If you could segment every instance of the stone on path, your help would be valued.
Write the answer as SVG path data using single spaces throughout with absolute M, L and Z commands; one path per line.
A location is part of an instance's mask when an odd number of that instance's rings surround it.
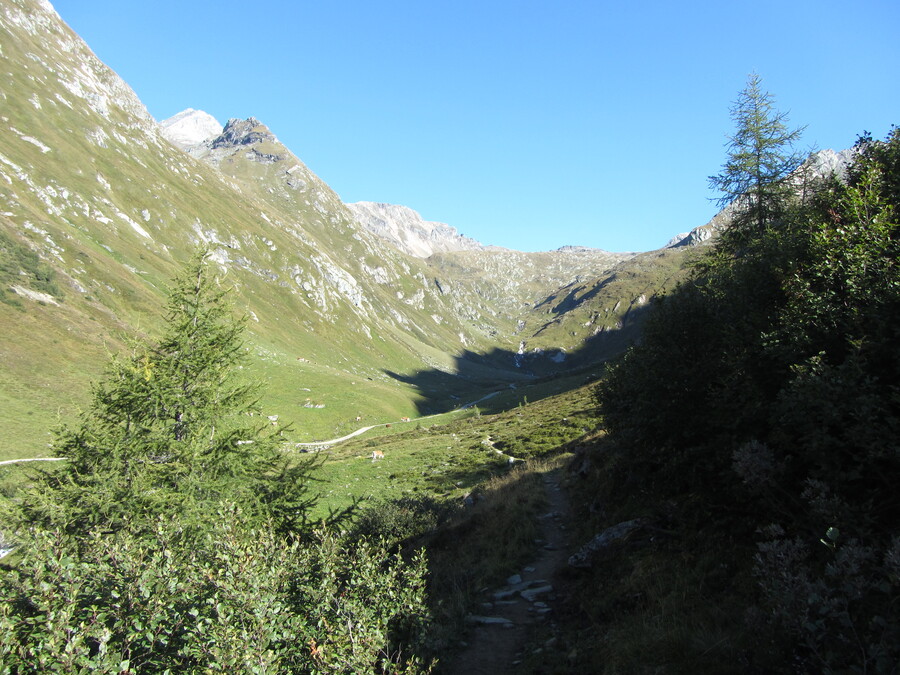
M 474 615 L 466 615 L 466 622 L 478 625 L 496 625 L 504 627 L 513 627 L 513 622 L 508 619 L 502 617 L 498 617 Z
M 554 588 L 548 584 L 547 585 L 539 586 L 534 588 L 523 590 L 520 593 L 521 597 L 530 602 L 533 602 L 537 596 L 551 592 Z

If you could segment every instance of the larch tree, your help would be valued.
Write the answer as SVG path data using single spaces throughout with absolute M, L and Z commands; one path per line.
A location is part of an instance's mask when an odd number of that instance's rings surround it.
M 709 178 L 710 187 L 721 193 L 716 203 L 722 208 L 734 202 L 736 209 L 726 240 L 739 245 L 748 238 L 763 232 L 779 219 L 791 190 L 790 177 L 803 163 L 805 156 L 794 148 L 805 128 L 789 129 L 787 113 L 776 110 L 772 95 L 762 89 L 760 77 L 753 72 L 730 110 L 735 126 L 735 131 L 726 144 L 728 155 L 720 173 Z
M 41 490 L 32 492 L 25 506 L 29 518 L 54 522 L 73 532 L 89 526 L 112 530 L 142 528 L 159 514 L 182 514 L 186 522 L 205 518 L 222 499 L 244 506 L 245 510 L 276 521 L 284 529 L 296 529 L 304 519 L 309 503 L 305 487 L 308 466 L 288 463 L 281 451 L 282 439 L 257 409 L 253 385 L 239 379 L 237 370 L 245 351 L 243 339 L 244 321 L 235 318 L 228 291 L 220 287 L 201 250 L 175 281 L 168 302 L 165 331 L 160 339 L 134 345 L 131 355 L 113 360 L 104 379 L 94 387 L 92 402 L 77 426 L 58 431 L 54 445 L 55 454 L 68 460 L 61 470 L 46 473 Z

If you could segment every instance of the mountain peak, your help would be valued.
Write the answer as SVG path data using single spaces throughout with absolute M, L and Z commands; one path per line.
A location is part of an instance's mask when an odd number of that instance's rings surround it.
M 255 144 L 266 141 L 277 142 L 276 138 L 267 127 L 254 117 L 250 117 L 246 119 L 231 118 L 221 132 L 212 142 L 213 149 Z
M 390 242 L 400 250 L 415 257 L 426 258 L 437 252 L 483 249 L 482 245 L 473 239 L 460 234 L 455 228 L 443 223 L 425 221 L 417 211 L 405 206 L 371 202 L 358 202 L 346 205 L 359 223 L 373 233 Z
M 163 136 L 174 144 L 182 148 L 186 148 L 198 145 L 222 133 L 224 128 L 213 116 L 203 111 L 188 108 L 171 117 L 159 122 Z

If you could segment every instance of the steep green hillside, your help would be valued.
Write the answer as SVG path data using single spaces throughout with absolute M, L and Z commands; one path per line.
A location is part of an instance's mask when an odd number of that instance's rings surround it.
M 220 162 L 234 178 L 193 159 L 164 140 L 136 97 L 46 8 L 27 2 L 4 2 L 2 18 L 4 79 L 0 179 L 5 283 L 0 346 L 3 355 L 2 428 L 15 430 L 15 446 L 4 449 L 5 457 L 37 453 L 58 412 L 65 417 L 83 396 L 106 350 L 120 350 L 123 336 L 155 326 L 166 281 L 196 243 L 211 246 L 225 284 L 234 285 L 251 320 L 255 368 L 268 380 L 272 406 L 304 436 L 328 433 L 348 411 L 322 409 L 314 419 L 303 406 L 309 378 L 321 389 L 353 391 L 356 409 L 391 418 L 410 411 L 415 393 L 384 371 L 403 372 L 430 349 L 445 351 L 469 331 L 439 304 L 397 297 L 403 288 L 412 299 L 427 280 L 414 266 L 353 225 L 336 196 L 305 168 L 298 180 L 299 161 L 278 145 L 284 169 L 245 156 L 246 147 Z M 35 261 L 22 258 L 25 250 L 55 277 L 52 286 L 35 274 Z M 273 189 L 283 177 L 302 188 Z M 470 333 L 467 343 L 484 347 L 483 337 Z
M 497 389 L 585 362 L 560 362 L 555 349 L 581 349 L 597 320 L 589 317 L 610 307 L 626 308 L 669 283 L 669 271 L 610 297 L 584 292 L 571 318 L 568 305 L 554 300 L 586 283 L 612 288 L 607 274 L 622 278 L 630 255 L 580 249 L 531 254 L 495 249 L 444 254 L 423 260 L 404 255 L 361 226 L 333 192 L 256 119 L 234 120 L 200 152 L 188 153 L 168 142 L 135 94 L 46 5 L 32 0 L 1 0 L 0 5 L 0 102 L 0 281 L 3 285 L 0 306 L 0 426 L 8 440 L 0 459 L 44 453 L 48 429 L 73 414 L 110 354 L 124 349 L 128 338 L 155 331 L 168 281 L 199 244 L 210 248 L 222 284 L 235 288 L 237 305 L 249 318 L 250 372 L 265 383 L 265 406 L 301 441 L 335 436 L 358 416 L 381 421 L 449 408 Z M 522 367 L 523 348 L 546 350 Z M 590 353 L 592 359 L 608 356 L 606 346 Z M 665 251 L 662 258 L 674 261 L 680 254 Z M 621 339 L 607 345 L 617 351 L 625 343 Z

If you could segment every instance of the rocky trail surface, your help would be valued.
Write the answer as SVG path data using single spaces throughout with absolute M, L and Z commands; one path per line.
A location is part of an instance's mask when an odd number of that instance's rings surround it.
M 554 605 L 561 597 L 562 575 L 567 565 L 568 547 L 565 519 L 568 509 L 567 498 L 559 482 L 563 470 L 557 469 L 544 475 L 543 484 L 547 495 L 548 507 L 540 517 L 542 536 L 536 541 L 537 549 L 536 558 L 518 573 L 508 578 L 504 586 L 486 591 L 484 600 L 477 611 L 466 619 L 472 626 L 464 648 L 440 668 L 440 672 L 452 675 L 494 675 L 523 672 L 523 661 L 530 655 L 555 647 L 554 626 Z

